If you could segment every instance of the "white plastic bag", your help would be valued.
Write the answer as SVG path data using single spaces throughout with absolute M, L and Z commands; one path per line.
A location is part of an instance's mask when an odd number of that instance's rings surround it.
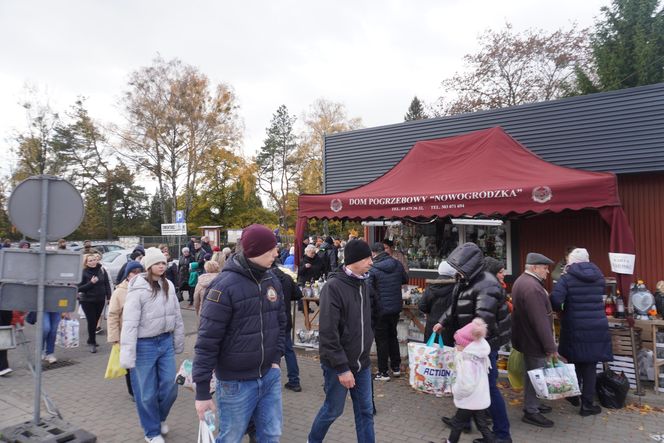
M 538 398 L 542 399 L 553 400 L 569 397 L 578 396 L 581 394 L 575 368 L 573 364 L 565 364 L 559 363 L 554 367 L 548 367 L 535 369 L 528 371 L 528 375 Z
M 60 347 L 67 348 L 79 347 L 79 331 L 80 327 L 78 319 L 67 319 L 65 318 L 60 321 L 56 335 L 56 340 L 55 344 Z
M 199 422 L 198 443 L 214 443 L 215 439 L 213 432 L 209 430 L 207 423 L 201 419 Z

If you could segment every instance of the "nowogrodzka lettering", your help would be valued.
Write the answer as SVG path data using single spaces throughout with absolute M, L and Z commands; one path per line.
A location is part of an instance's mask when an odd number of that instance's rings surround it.
M 476 200 L 508 198 L 516 198 L 522 191 L 521 187 L 518 189 L 503 189 L 453 193 L 430 195 L 407 196 L 401 197 L 377 197 L 355 198 L 349 199 L 348 204 L 352 206 L 390 206 L 408 204 L 418 204 L 438 202 L 446 202 Z

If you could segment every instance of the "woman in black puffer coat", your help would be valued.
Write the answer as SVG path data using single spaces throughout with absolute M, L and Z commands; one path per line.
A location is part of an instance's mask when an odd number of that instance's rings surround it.
M 561 321 L 560 340 L 558 352 L 570 362 L 575 364 L 575 368 L 582 390 L 580 415 L 585 416 L 601 413 L 601 407 L 594 404 L 594 400 L 597 362 L 613 361 L 612 347 L 607 318 L 604 311 L 603 295 L 605 291 L 605 279 L 599 268 L 589 261 L 589 255 L 586 249 L 576 248 L 569 254 L 567 268 L 554 287 L 551 296 L 551 303 L 554 310 L 562 312 Z M 569 401 L 578 406 L 578 399 Z
M 96 326 L 103 312 L 106 302 L 110 299 L 111 293 L 111 288 L 109 276 L 99 262 L 99 254 L 85 254 L 83 260 L 84 266 L 82 275 L 82 279 L 78 286 L 80 304 L 85 314 L 87 323 L 88 337 L 87 343 L 92 353 L 97 353 L 96 332 Z
M 446 261 L 442 261 L 438 269 L 439 275 L 438 279 L 429 281 L 431 283 L 427 287 L 418 305 L 419 310 L 426 314 L 426 321 L 424 335 L 424 341 L 428 340 L 432 333 L 432 329 L 438 320 L 449 307 L 453 300 L 452 294 L 456 282 L 454 276 L 456 272 Z

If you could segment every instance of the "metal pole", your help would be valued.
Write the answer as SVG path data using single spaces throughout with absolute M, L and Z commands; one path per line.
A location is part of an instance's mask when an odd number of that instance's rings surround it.
M 40 420 L 42 359 L 41 358 L 43 342 L 43 325 L 44 305 L 46 262 L 46 248 L 48 221 L 48 197 L 49 181 L 47 177 L 41 176 L 41 213 L 39 237 L 40 242 L 39 257 L 40 261 L 38 281 L 37 314 L 35 350 L 35 388 L 33 424 L 38 427 Z

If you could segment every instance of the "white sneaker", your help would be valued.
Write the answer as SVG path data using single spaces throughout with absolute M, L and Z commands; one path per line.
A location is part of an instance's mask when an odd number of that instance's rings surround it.
M 165 442 L 164 438 L 161 435 L 157 435 L 159 436 L 151 437 L 152 438 L 145 436 L 145 441 L 149 443 L 165 443 Z
M 57 359 L 54 354 L 50 354 L 46 355 L 45 359 L 49 364 L 53 364 L 57 362 Z
M 400 377 L 401 375 L 401 371 L 399 370 L 395 371 L 392 371 L 392 376 L 396 378 Z
M 166 422 L 164 421 L 165 422 L 161 422 L 161 425 L 160 430 L 162 435 L 168 434 L 169 430 L 169 428 Z
M 10 368 L 7 368 L 3 370 L 0 370 L 0 376 L 5 376 L 9 374 L 14 371 Z

